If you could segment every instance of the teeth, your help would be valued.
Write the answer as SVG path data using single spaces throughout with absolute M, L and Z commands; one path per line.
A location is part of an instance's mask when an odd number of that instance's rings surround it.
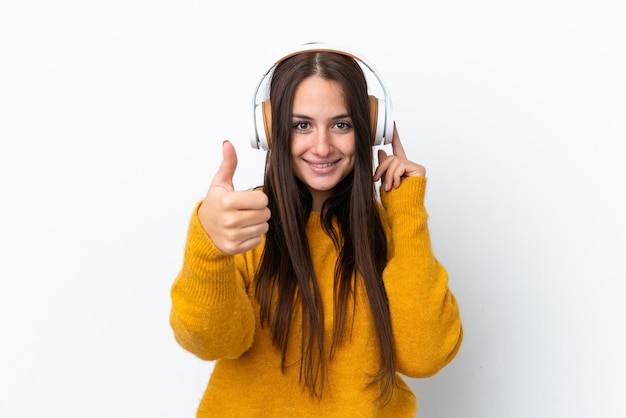
M 332 165 L 332 163 L 325 163 L 321 164 L 312 164 L 314 167 L 319 168 L 323 168 L 328 167 Z

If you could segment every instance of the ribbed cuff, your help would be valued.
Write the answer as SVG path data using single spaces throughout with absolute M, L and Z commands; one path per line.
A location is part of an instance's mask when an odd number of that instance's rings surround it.
M 237 291 L 234 276 L 235 267 L 234 262 L 234 256 L 223 253 L 213 242 L 201 225 L 198 215 L 198 210 L 200 203 L 198 203 L 192 215 L 189 226 L 185 255 L 184 268 L 189 270 L 189 274 L 184 275 L 188 278 L 184 285 L 187 292 L 203 300 L 225 300 L 232 297 L 232 292 Z
M 383 205 L 392 218 L 396 215 L 402 216 L 409 215 L 413 217 L 425 213 L 424 203 L 427 181 L 426 177 L 420 176 L 406 177 L 402 181 L 400 187 L 386 192 L 381 184 L 380 190 L 381 200 Z

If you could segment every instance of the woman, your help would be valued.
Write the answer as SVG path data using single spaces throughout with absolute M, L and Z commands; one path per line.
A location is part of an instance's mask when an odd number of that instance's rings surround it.
M 231 143 L 223 143 L 223 160 L 205 196 L 192 215 L 182 268 L 172 287 L 171 326 L 180 345 L 202 359 L 217 360 L 198 410 L 198 417 L 253 416 L 414 417 L 417 409 L 415 396 L 400 375 L 426 377 L 435 374 L 455 357 L 464 335 L 456 300 L 448 288 L 447 273 L 432 253 L 424 203 L 426 183 L 424 166 L 408 161 L 394 125 L 391 155 L 378 151 L 379 167 L 373 168 L 374 133 L 366 75 L 352 55 L 335 51 L 305 50 L 280 61 L 273 70 L 270 87 L 271 110 L 267 128 L 269 144 L 263 187 L 253 191 L 235 191 L 231 182 L 238 161 Z M 380 201 L 374 185 L 380 180 Z

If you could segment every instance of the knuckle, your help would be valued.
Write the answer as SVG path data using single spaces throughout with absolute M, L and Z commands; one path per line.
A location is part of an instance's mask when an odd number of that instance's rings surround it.
M 227 193 L 222 196 L 222 207 L 226 209 L 234 208 L 235 204 L 236 198 L 234 193 Z
M 228 229 L 229 228 L 233 228 L 236 224 L 236 222 L 233 215 L 231 214 L 226 214 L 223 216 L 222 223 L 223 227 Z
M 259 190 L 260 195 L 259 199 L 259 203 L 263 205 L 263 206 L 267 206 L 269 204 L 269 200 L 267 195 L 264 192 L 260 191 Z
M 231 229 L 227 229 L 224 234 L 224 236 L 227 242 L 231 245 L 232 245 L 237 242 L 239 235 L 238 231 Z

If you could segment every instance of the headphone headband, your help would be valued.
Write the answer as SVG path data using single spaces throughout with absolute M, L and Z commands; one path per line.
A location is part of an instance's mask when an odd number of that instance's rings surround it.
M 361 64 L 374 76 L 382 91 L 384 97 L 380 98 L 370 96 L 370 101 L 376 108 L 371 110 L 375 132 L 374 146 L 387 144 L 391 143 L 393 131 L 393 120 L 391 116 L 391 100 L 388 89 L 384 81 L 373 65 L 360 55 L 348 50 L 324 43 L 314 42 L 304 44 L 300 48 L 288 52 L 279 59 L 265 72 L 255 88 L 253 96 L 253 110 L 252 114 L 253 124 L 250 140 L 252 148 L 269 150 L 270 136 L 269 121 L 271 121 L 271 107 L 268 100 L 258 97 L 263 87 L 267 87 L 276 66 L 290 57 L 307 52 L 332 52 L 351 57 Z

